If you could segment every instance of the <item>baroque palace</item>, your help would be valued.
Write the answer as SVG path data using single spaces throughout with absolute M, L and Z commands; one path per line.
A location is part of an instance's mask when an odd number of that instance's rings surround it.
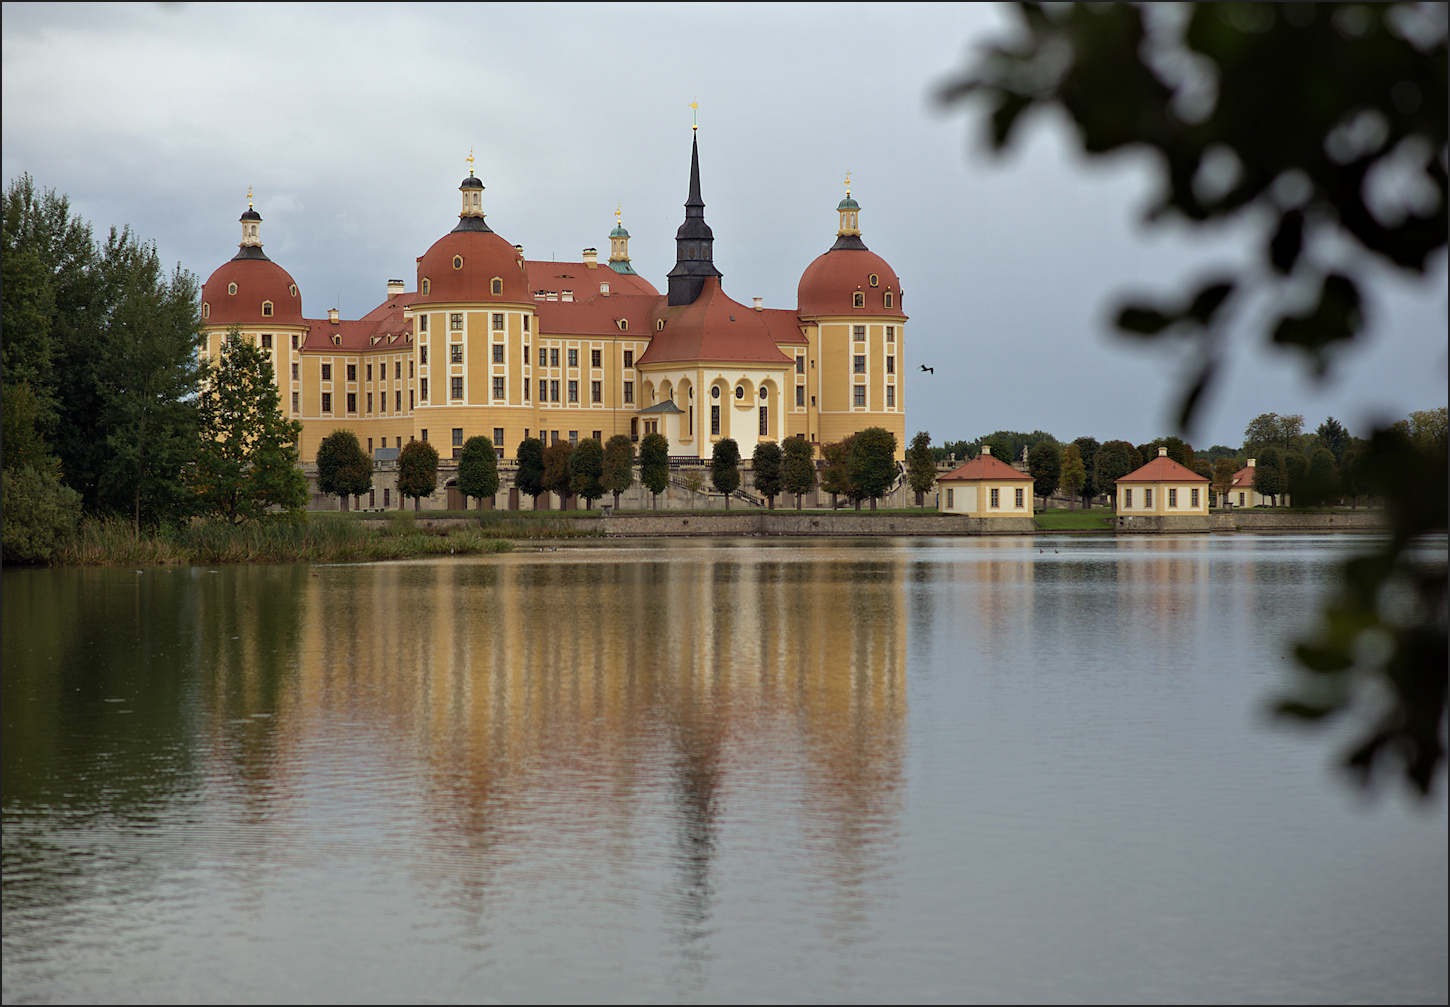
M 513 457 L 522 439 L 569 440 L 664 434 L 674 457 L 707 460 L 719 439 L 733 437 L 747 459 L 758 442 L 797 437 L 828 444 L 872 425 L 892 431 L 904 458 L 904 323 L 901 284 L 890 266 L 862 243 L 858 205 L 846 188 L 835 244 L 807 267 L 799 281 L 796 309 L 742 305 L 724 293 L 705 216 L 696 139 L 692 151 L 684 221 L 676 233 L 677 259 L 663 294 L 630 267 L 627 230 L 615 225 L 606 263 L 589 247 L 578 262 L 534 261 L 485 223 L 482 182 L 471 173 L 462 183 L 459 223 L 417 259 L 416 287 L 389 279 L 385 301 L 358 320 L 305 317 L 297 281 L 262 251 L 259 213 L 251 206 L 243 213 L 240 252 L 211 275 L 202 289 L 203 352 L 215 359 L 232 326 L 271 353 L 285 414 L 302 423 L 301 459 L 312 463 L 321 440 L 336 429 L 352 429 L 371 455 L 386 457 L 414 437 L 432 442 L 443 459 L 457 456 L 470 436 L 489 436 L 502 457 Z

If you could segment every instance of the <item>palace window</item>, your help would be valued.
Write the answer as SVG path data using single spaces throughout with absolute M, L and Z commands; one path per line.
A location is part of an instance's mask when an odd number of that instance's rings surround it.
M 321 364 L 321 379 L 324 381 L 330 381 L 332 378 L 332 364 Z
M 325 391 L 322 395 L 322 413 L 331 413 L 332 409 L 332 394 Z
M 1024 489 L 1020 488 L 1014 489 L 1014 504 L 1016 508 L 1021 509 L 1024 505 Z
M 578 380 L 569 380 L 567 389 L 568 401 L 574 404 L 578 402 Z
M 347 413 L 351 414 L 356 412 L 356 402 L 357 398 L 356 393 L 349 392 L 346 396 Z
M 854 365 L 853 367 L 854 373 L 866 374 L 866 359 L 865 355 L 854 355 Z
M 494 344 L 492 350 L 493 363 L 502 365 L 505 361 L 505 348 L 503 344 Z
M 300 393 L 296 392 L 292 392 L 292 412 L 295 414 L 300 411 L 299 405 Z
M 596 403 L 602 403 L 602 381 L 591 381 L 591 402 Z
M 356 364 L 347 364 L 346 367 L 347 381 L 352 382 L 356 382 Z
M 450 346 L 450 363 L 459 364 L 463 363 L 463 346 L 460 344 L 454 344 Z
M 578 350 L 570 348 L 567 352 L 568 367 L 573 368 L 578 368 Z
M 1152 509 L 1153 505 L 1153 489 L 1150 487 L 1144 489 L 1144 502 L 1143 507 L 1146 509 Z
M 951 488 L 947 488 L 946 493 L 946 509 L 954 509 L 954 490 Z
M 491 280 L 491 295 L 498 296 L 502 294 L 502 282 L 501 278 L 496 277 Z M 496 328 L 501 328 L 501 325 L 497 325 Z M 495 318 L 499 318 L 501 316 L 496 315 Z
M 539 349 L 538 360 L 538 366 L 543 367 L 547 366 L 547 352 L 546 348 L 541 346 Z
M 454 255 L 452 262 L 453 267 L 456 271 L 462 269 L 464 261 L 461 255 Z
M 1190 507 L 1195 509 L 1199 507 L 1199 488 L 1192 488 L 1190 491 Z
M 888 386 L 886 388 L 886 407 L 890 409 L 895 407 L 895 386 Z
M 210 309 L 209 302 L 203 302 L 203 318 L 209 318 L 210 314 Z
M 555 402 L 560 402 L 560 382 L 557 380 L 551 380 L 550 385 L 550 401 Z
M 716 405 L 711 405 L 711 434 L 717 436 L 720 434 L 720 406 Z
M 298 334 L 293 333 L 291 337 L 291 348 L 296 351 L 299 347 L 299 338 Z
M 423 314 L 418 316 L 419 330 L 421 332 L 428 332 L 428 314 Z
M 866 337 L 866 326 L 862 325 L 853 326 L 853 339 L 857 341 L 863 341 Z
M 502 313 L 492 313 L 492 327 L 493 331 L 503 331 L 505 327 L 505 315 Z
M 886 340 L 889 344 L 895 341 L 895 326 L 890 326 L 886 326 Z
M 264 301 L 262 304 L 262 315 L 265 317 L 271 317 L 273 314 L 273 303 L 270 301 Z
M 234 281 L 228 284 L 228 295 L 235 295 L 237 292 L 237 285 Z
M 505 433 L 504 428 L 494 428 L 493 442 L 496 449 L 497 457 L 501 460 L 504 456 L 504 450 L 503 446 L 505 437 Z
M 632 441 L 639 441 L 638 418 L 633 416 L 630 420 L 630 437 Z
M 261 334 L 261 348 L 266 349 L 272 349 L 273 344 L 272 342 L 273 338 L 271 334 Z
M 450 313 L 450 330 L 455 331 L 461 331 L 463 328 L 463 314 L 459 312 Z
M 853 405 L 859 408 L 863 408 L 867 405 L 866 398 L 866 387 L 863 385 L 856 385 L 853 389 Z
M 526 377 L 522 382 L 523 399 L 526 403 L 531 400 L 531 380 Z
M 602 367 L 602 351 L 598 349 L 593 349 L 591 352 L 591 367 L 597 369 Z
M 853 302 L 852 306 L 856 308 L 860 308 L 864 307 L 864 293 L 858 291 L 853 294 Z
M 1124 509 L 1130 509 L 1132 506 L 1132 488 L 1124 488 Z
M 427 278 L 423 278 L 421 286 L 421 293 L 427 296 L 430 292 L 430 280 Z
M 395 360 L 395 380 L 401 380 L 401 368 L 402 360 Z
M 805 386 L 801 385 L 797 385 L 795 390 L 796 404 L 797 407 L 804 407 L 805 403 Z
M 502 376 L 495 376 L 493 379 L 493 398 L 498 399 L 503 399 L 505 395 L 505 378 Z
M 634 383 L 631 381 L 625 381 L 623 387 L 623 402 L 631 405 L 634 401 Z
M 623 366 L 626 368 L 632 368 L 634 365 L 634 350 L 623 350 Z
M 890 374 L 895 372 L 895 356 L 886 356 L 886 372 Z
M 559 352 L 558 348 L 550 348 L 550 366 L 558 368 L 559 364 Z
M 894 299 L 892 292 L 886 292 L 884 296 L 884 306 L 887 308 L 892 308 Z
M 999 489 L 993 487 L 990 491 L 990 499 L 989 504 L 990 508 L 997 509 L 1000 507 L 999 496 Z
M 428 346 L 425 344 L 419 347 L 419 363 L 426 365 L 428 362 Z M 411 375 L 411 360 L 410 362 L 410 377 Z
M 463 380 L 462 376 L 455 376 L 451 378 L 450 397 L 455 400 L 463 398 Z
M 299 364 L 294 361 L 291 365 L 291 376 L 292 380 L 299 380 Z
M 759 408 L 759 434 L 762 436 L 768 435 L 769 430 L 768 417 L 768 406 L 762 404 Z
M 1177 492 L 1176 488 L 1169 488 L 1167 492 L 1168 494 L 1168 502 L 1167 504 L 1169 508 L 1177 508 Z
M 531 331 L 531 316 L 525 314 L 523 317 L 523 330 L 526 334 Z
M 419 386 L 419 395 L 420 399 L 426 402 L 429 396 L 428 387 L 428 378 L 424 377 L 420 379 Z
M 878 274 L 873 273 L 869 275 L 869 285 L 874 288 L 878 286 L 879 282 Z
M 373 365 L 370 363 L 366 365 L 366 377 L 367 381 L 371 382 L 373 378 Z
M 373 393 L 369 392 L 366 396 L 366 401 L 367 411 L 370 415 L 373 411 Z
M 452 447 L 463 447 L 463 428 L 452 428 Z
M 797 374 L 804 374 L 805 370 L 805 358 L 802 354 L 795 357 L 795 370 Z
M 577 447 L 578 443 L 578 430 L 569 430 L 569 442 L 572 447 Z
M 395 392 L 395 411 L 400 413 L 402 412 L 401 399 L 401 390 Z
M 743 385 L 737 385 L 734 392 L 736 400 L 743 400 L 745 393 L 745 389 Z

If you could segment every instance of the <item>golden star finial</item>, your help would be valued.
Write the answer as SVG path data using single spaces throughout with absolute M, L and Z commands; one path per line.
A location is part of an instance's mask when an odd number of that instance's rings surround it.
M 247 198 L 248 197 L 249 209 L 253 209 L 253 190 L 251 186 L 249 186 Z
M 622 203 L 619 203 L 615 212 L 616 220 L 616 227 L 620 226 L 622 214 Z
M 467 159 L 466 158 L 469 168 L 470 177 L 473 177 L 474 173 L 474 163 L 475 161 L 473 148 L 470 146 L 470 153 Z
M 848 198 L 850 195 L 850 172 L 849 169 L 846 173 L 845 184 L 846 194 Z
M 693 117 L 692 130 L 698 131 L 698 102 L 693 102 L 689 106 L 693 111 Z

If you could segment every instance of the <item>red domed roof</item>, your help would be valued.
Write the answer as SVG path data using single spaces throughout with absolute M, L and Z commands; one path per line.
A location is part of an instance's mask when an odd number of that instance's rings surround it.
M 202 288 L 203 324 L 208 326 L 225 325 L 306 325 L 302 313 L 300 293 L 293 279 L 285 269 L 267 258 L 258 255 L 254 257 L 239 256 L 225 263 L 212 274 Z M 271 302 L 271 315 L 264 314 L 264 302 Z M 229 292 L 234 283 L 235 293 Z
M 900 283 L 894 271 L 881 257 L 864 248 L 833 248 L 815 259 L 803 273 L 798 288 L 798 311 L 801 316 L 850 315 L 855 314 L 905 318 L 902 308 Z M 854 294 L 859 291 L 863 294 L 863 307 L 854 307 Z M 892 293 L 892 307 L 885 307 L 885 295 Z M 877 277 L 877 285 L 873 287 L 870 281 L 873 274 Z
M 459 229 L 449 233 L 437 241 L 418 261 L 418 303 L 435 302 L 495 302 L 532 303 L 521 252 L 493 231 Z M 494 278 L 501 279 L 501 292 L 494 295 L 492 284 Z M 461 265 L 454 264 L 461 257 Z M 424 280 L 428 281 L 425 293 Z

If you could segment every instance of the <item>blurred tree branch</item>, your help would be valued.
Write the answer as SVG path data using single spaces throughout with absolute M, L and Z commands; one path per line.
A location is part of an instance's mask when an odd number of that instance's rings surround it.
M 940 94 L 943 102 L 984 105 L 989 145 L 1002 151 L 1034 107 L 1064 111 L 1083 150 L 1091 157 L 1133 148 L 1153 155 L 1162 184 L 1147 213 L 1151 222 L 1169 216 L 1193 225 L 1232 219 L 1260 226 L 1257 256 L 1174 296 L 1122 304 L 1115 316 L 1121 332 L 1148 340 L 1178 337 L 1193 345 L 1198 364 L 1179 405 L 1179 426 L 1186 428 L 1220 367 L 1222 326 L 1253 295 L 1270 306 L 1263 334 L 1273 343 L 1301 353 L 1310 371 L 1321 378 L 1332 368 L 1334 350 L 1359 338 L 1364 328 L 1363 295 L 1371 271 L 1383 266 L 1416 276 L 1443 269 L 1447 234 L 1447 53 L 1445 4 L 1022 4 L 1015 36 L 988 47 Z M 1280 713 L 1314 719 L 1354 709 L 1370 719 L 1369 730 L 1345 760 L 1367 782 L 1377 761 L 1390 756 L 1418 792 L 1426 795 L 1444 762 L 1447 658 L 1445 555 L 1416 545 L 1447 526 L 1446 439 L 1411 438 L 1401 431 L 1379 431 L 1364 453 L 1365 479 L 1385 500 L 1393 531 L 1382 551 L 1347 563 L 1340 597 L 1327 608 L 1323 633 L 1296 651 L 1308 675 L 1297 696 L 1280 704 Z M 1396 584 L 1411 588 L 1402 604 L 1390 597 Z

